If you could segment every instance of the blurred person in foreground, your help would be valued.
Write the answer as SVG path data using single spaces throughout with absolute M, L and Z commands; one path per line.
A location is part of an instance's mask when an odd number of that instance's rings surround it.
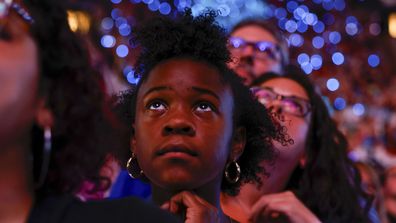
M 107 132 L 113 128 L 103 113 L 104 96 L 98 85 L 97 75 L 90 67 L 86 50 L 82 47 L 80 41 L 69 29 L 66 17 L 66 11 L 61 2 L 53 0 L 26 0 L 22 1 L 2 0 L 0 4 L 0 114 L 1 121 L 0 130 L 0 222 L 125 222 L 135 218 L 138 222 L 178 221 L 170 215 L 135 199 L 129 199 L 107 202 L 83 203 L 72 194 L 78 192 L 85 181 L 91 181 L 94 185 L 92 192 L 104 190 L 108 187 L 108 179 L 100 174 L 100 170 L 111 151 L 112 135 Z

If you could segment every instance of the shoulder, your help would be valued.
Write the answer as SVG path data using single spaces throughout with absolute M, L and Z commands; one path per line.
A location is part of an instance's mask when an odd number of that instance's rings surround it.
M 52 202 L 53 203 L 52 207 L 57 206 L 56 210 L 52 210 L 50 215 L 46 209 L 41 208 L 41 212 L 46 214 L 40 214 L 32 215 L 32 217 L 41 216 L 41 218 L 33 219 L 28 223 L 55 222 L 59 222 L 66 223 L 70 222 L 77 223 L 89 222 L 102 223 L 109 222 L 113 223 L 130 222 L 148 223 L 153 222 L 180 222 L 180 220 L 174 216 L 156 207 L 132 197 L 127 198 L 89 202 L 81 202 L 75 199 L 70 199 L 66 202 L 61 199 L 60 204 Z M 48 205 L 44 205 L 44 206 L 48 207 Z

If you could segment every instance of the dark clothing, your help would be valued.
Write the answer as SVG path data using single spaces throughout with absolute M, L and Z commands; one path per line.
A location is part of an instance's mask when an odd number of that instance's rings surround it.
M 389 223 L 396 223 L 396 217 L 392 215 L 389 213 L 387 213 L 387 215 Z
M 107 223 L 136 222 L 140 223 L 165 222 L 182 222 L 178 218 L 156 207 L 132 197 L 120 199 L 86 202 L 82 202 L 71 196 L 62 196 L 60 197 L 54 197 L 46 199 L 35 206 L 31 213 L 28 223 L 91 223 Z

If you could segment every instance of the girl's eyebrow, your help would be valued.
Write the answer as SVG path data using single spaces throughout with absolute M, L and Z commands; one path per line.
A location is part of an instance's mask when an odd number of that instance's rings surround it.
M 158 87 L 154 87 L 148 90 L 143 96 L 144 97 L 145 97 L 149 94 L 153 92 L 155 92 L 167 90 L 171 90 L 172 88 L 168 86 L 156 86 Z
M 217 94 L 212 91 L 211 90 L 199 87 L 197 87 L 193 86 L 192 89 L 202 94 L 208 94 L 214 97 L 218 100 L 220 100 L 220 98 Z

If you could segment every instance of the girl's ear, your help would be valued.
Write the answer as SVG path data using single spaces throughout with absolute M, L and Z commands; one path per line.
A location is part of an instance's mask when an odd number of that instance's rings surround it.
M 300 159 L 299 162 L 300 167 L 303 169 L 305 168 L 306 162 L 306 154 L 304 153 Z
M 44 128 L 48 127 L 52 128 L 54 124 L 54 117 L 52 112 L 46 105 L 44 99 L 40 99 L 39 105 L 37 109 L 36 116 L 36 121 L 37 125 L 44 129 Z
M 245 148 L 246 142 L 246 128 L 244 127 L 238 127 L 234 132 L 232 141 L 232 145 L 229 157 L 230 162 L 231 161 L 235 161 L 239 159 L 239 158 L 242 154 Z

